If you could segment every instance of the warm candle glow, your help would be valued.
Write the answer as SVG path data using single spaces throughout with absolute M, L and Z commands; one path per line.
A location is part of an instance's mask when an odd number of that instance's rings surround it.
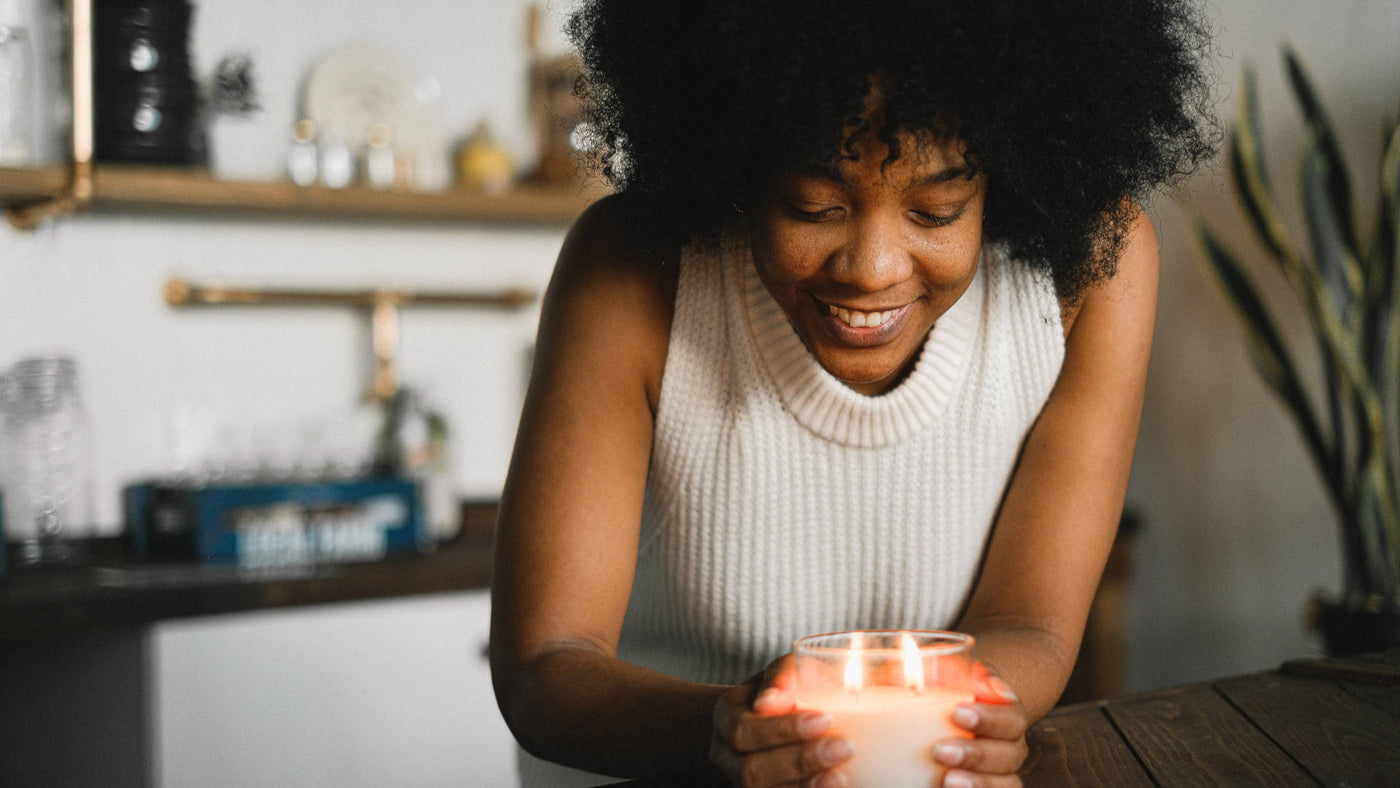
M 917 693 L 922 691 L 925 685 L 921 658 L 918 647 L 910 633 L 902 632 L 900 636 L 904 659 L 905 679 L 906 686 Z
M 844 680 L 845 688 L 852 691 L 860 690 L 863 685 L 863 672 L 861 658 L 862 645 L 859 633 L 852 633 L 850 640 L 850 646 L 844 671 Z
M 967 661 L 973 638 L 959 633 L 892 629 L 834 632 L 797 639 L 793 646 L 797 680 L 795 698 L 797 708 L 819 710 L 831 716 L 830 735 L 847 738 L 856 754 L 839 768 L 849 788 L 928 788 L 942 784 L 946 769 L 933 760 L 933 748 L 938 741 L 951 737 L 970 738 L 972 734 L 952 723 L 952 713 L 959 704 L 973 702 Z M 954 670 L 943 670 L 945 663 L 965 666 Z

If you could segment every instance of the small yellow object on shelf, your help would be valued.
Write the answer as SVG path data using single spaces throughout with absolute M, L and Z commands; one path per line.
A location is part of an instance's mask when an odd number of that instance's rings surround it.
M 457 158 L 458 181 L 461 188 L 492 194 L 500 194 L 509 190 L 514 182 L 514 162 L 510 153 L 492 138 L 487 121 L 481 121 L 460 147 Z

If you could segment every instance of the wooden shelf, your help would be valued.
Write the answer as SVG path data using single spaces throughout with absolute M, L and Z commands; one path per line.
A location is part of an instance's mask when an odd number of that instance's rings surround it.
M 227 214 L 292 218 L 356 218 L 457 223 L 492 223 L 563 226 L 571 223 L 586 206 L 605 192 L 596 189 L 522 184 L 499 196 L 450 190 L 442 193 L 417 193 L 374 190 L 359 186 L 342 189 L 298 186 L 290 182 L 239 182 L 218 180 L 202 169 L 98 165 L 94 170 L 94 211 L 194 213 L 209 215 Z M 63 165 L 36 168 L 0 168 L 0 203 L 19 205 L 40 202 L 62 193 L 68 174 Z

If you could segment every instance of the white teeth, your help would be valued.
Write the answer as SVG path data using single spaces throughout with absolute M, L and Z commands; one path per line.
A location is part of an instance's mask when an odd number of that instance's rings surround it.
M 876 327 L 890 320 L 899 310 L 888 310 L 881 312 L 866 312 L 854 311 L 836 307 L 828 304 L 829 311 L 831 315 L 853 327 Z

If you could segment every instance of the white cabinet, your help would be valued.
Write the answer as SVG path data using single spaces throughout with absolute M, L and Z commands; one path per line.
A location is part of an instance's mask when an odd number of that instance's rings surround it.
M 160 623 L 152 639 L 152 694 L 155 785 L 166 788 L 201 787 L 308 786 L 462 786 L 508 788 L 515 785 L 515 746 L 495 704 L 485 653 L 490 603 L 485 590 L 370 602 L 321 606 Z

